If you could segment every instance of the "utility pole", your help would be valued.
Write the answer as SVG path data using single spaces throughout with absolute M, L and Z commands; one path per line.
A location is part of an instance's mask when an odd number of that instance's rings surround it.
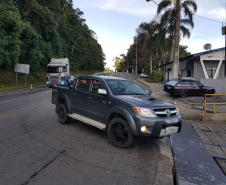
M 225 26 L 224 26 L 222 21 L 222 35 L 224 35 L 225 37 L 225 51 L 224 60 L 226 61 L 226 3 L 225 5 Z
M 136 67 L 135 71 L 136 69 L 135 74 L 137 74 L 137 43 L 138 37 L 136 37 Z
M 174 46 L 174 50 L 173 65 L 173 79 L 177 79 L 179 74 L 179 49 L 180 33 L 180 0 L 177 0 L 176 3 L 176 15 L 175 19 L 176 25 L 175 30 L 174 34 L 175 33 L 174 39 L 175 38 Z

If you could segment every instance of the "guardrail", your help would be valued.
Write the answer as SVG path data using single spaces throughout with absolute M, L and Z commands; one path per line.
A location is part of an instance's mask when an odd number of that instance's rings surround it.
M 226 106 L 226 102 L 214 103 L 207 103 L 206 101 L 206 97 L 211 96 L 226 96 L 226 94 L 205 94 L 204 99 L 203 107 L 203 111 L 202 115 L 203 117 L 205 113 L 206 115 L 206 106 L 209 105 L 214 105 L 214 115 L 216 112 L 216 105 L 220 105 L 225 104 Z

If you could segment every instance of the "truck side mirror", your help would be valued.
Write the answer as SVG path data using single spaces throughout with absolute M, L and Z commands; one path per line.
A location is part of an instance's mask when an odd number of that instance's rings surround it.
M 147 90 L 145 90 L 146 93 L 150 95 L 151 95 L 152 92 Z

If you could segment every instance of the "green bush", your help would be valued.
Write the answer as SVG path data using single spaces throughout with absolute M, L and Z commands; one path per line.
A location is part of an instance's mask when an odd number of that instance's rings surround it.
M 164 76 L 164 72 L 161 71 L 160 74 L 158 70 L 154 70 L 150 76 L 151 83 L 152 82 L 161 82 L 162 76 Z

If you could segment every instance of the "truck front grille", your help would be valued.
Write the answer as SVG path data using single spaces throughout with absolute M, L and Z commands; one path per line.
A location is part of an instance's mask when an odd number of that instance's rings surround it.
M 60 77 L 58 76 L 50 76 L 50 83 L 52 84 L 56 84 L 60 83 Z
M 161 109 L 156 108 L 158 109 L 153 109 L 153 110 L 157 116 L 158 117 L 162 118 L 167 117 L 171 117 L 176 116 L 177 112 L 176 108 L 159 108 Z

